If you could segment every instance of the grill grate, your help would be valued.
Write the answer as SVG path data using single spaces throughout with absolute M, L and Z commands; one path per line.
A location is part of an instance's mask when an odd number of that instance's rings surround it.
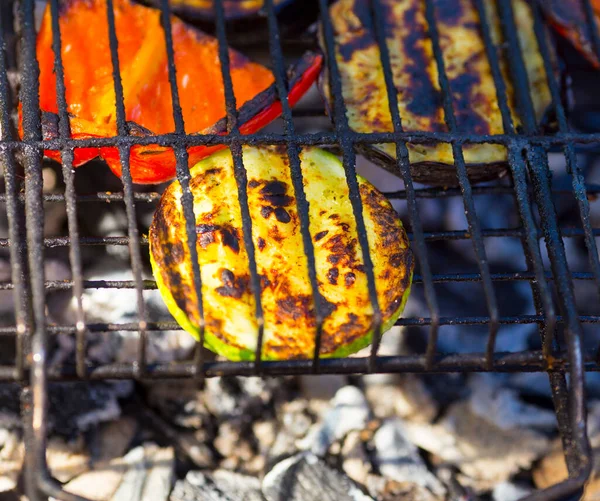
M 107 0 L 110 48 L 116 98 L 117 138 L 70 139 L 58 16 L 58 0 L 50 0 L 59 116 L 60 138 L 42 141 L 38 94 L 39 74 L 35 56 L 34 0 L 16 2 L 21 29 L 20 66 L 24 138 L 19 142 L 11 127 L 8 36 L 7 28 L 12 22 L 11 5 L 0 7 L 0 39 L 4 41 L 0 57 L 0 160 L 4 166 L 5 192 L 0 199 L 6 206 L 10 233 L 0 243 L 10 252 L 11 280 L 0 285 L 0 290 L 12 290 L 15 301 L 15 326 L 0 327 L 0 336 L 15 337 L 14 365 L 0 367 L 0 379 L 30 383 L 32 392 L 23 392 L 24 416 L 32 422 L 27 434 L 29 497 L 34 501 L 43 493 L 65 501 L 82 499 L 65 493 L 50 476 L 45 464 L 48 380 L 187 377 L 198 379 L 219 375 L 283 375 L 311 373 L 526 371 L 548 371 L 570 479 L 543 492 L 531 495 L 529 499 L 563 499 L 578 492 L 589 475 L 592 461 L 586 431 L 584 371 L 598 371 L 597 352 L 582 349 L 583 325 L 600 324 L 600 315 L 581 315 L 575 303 L 574 282 L 593 282 L 600 292 L 600 264 L 596 242 L 600 229 L 592 227 L 589 199 L 600 193 L 600 185 L 586 184 L 576 148 L 600 144 L 600 133 L 573 132 L 568 125 L 550 55 L 555 43 L 538 10 L 534 7 L 535 33 L 546 70 L 559 130 L 554 136 L 539 136 L 510 0 L 498 0 L 498 10 L 507 47 L 509 67 L 523 130 L 515 130 L 507 102 L 506 89 L 487 20 L 480 15 L 484 41 L 496 88 L 505 133 L 497 135 L 463 134 L 457 128 L 435 20 L 435 1 L 424 0 L 443 97 L 447 133 L 405 132 L 397 105 L 390 60 L 383 33 L 383 15 L 379 0 L 371 0 L 371 13 L 380 49 L 394 132 L 362 134 L 349 129 L 336 59 L 328 56 L 328 72 L 334 99 L 334 130 L 297 132 L 295 117 L 321 115 L 322 111 L 289 109 L 282 42 L 272 0 L 265 1 L 269 54 L 282 107 L 283 131 L 240 135 L 229 65 L 227 32 L 223 2 L 215 1 L 215 21 L 226 99 L 227 135 L 186 135 L 177 89 L 168 0 L 161 0 L 162 24 L 165 33 L 175 132 L 148 137 L 130 137 L 126 122 L 112 0 Z M 246 187 L 246 174 L 241 153 L 242 144 L 286 144 L 317 316 L 316 348 L 313 360 L 262 362 L 260 341 L 255 362 L 206 362 L 199 342 L 192 362 L 147 364 L 146 339 L 154 331 L 180 329 L 176 323 L 148 321 L 143 291 L 157 288 L 153 280 L 144 280 L 142 255 L 149 242 L 139 231 L 135 209 L 141 204 L 157 204 L 159 192 L 135 193 L 128 164 L 131 146 L 152 143 L 175 149 L 177 177 L 183 188 L 183 205 L 188 241 L 194 243 L 196 235 L 186 147 L 224 143 L 231 149 L 242 214 L 244 241 L 248 253 L 261 341 L 263 320 Z M 368 358 L 318 359 L 323 319 L 321 300 L 316 291 L 315 259 L 299 160 L 299 148 L 305 145 L 331 146 L 341 150 L 366 269 L 376 335 Z M 395 142 L 398 174 L 404 181 L 404 190 L 385 193 L 391 199 L 406 202 L 411 242 L 419 264 L 413 283 L 423 289 L 429 317 L 402 317 L 396 324 L 427 329 L 427 344 L 421 355 L 379 356 L 381 320 L 356 175 L 356 145 Z M 73 169 L 73 147 L 118 146 L 123 174 L 122 193 L 77 194 Z M 407 145 L 434 142 L 451 143 L 460 188 L 444 189 L 415 187 L 410 176 Z M 132 289 L 136 294 L 138 317 L 136 323 L 86 323 L 82 299 L 85 289 Z M 463 145 L 477 143 L 502 144 L 508 149 L 511 180 L 471 187 L 462 152 Z M 86 359 L 86 337 L 90 332 L 130 331 L 140 333 L 136 363 L 93 365 Z M 85 246 L 129 246 L 133 280 L 96 281 L 84 280 L 82 250 Z M 82 204 L 125 203 L 128 236 L 82 236 L 77 223 Z M 485 295 L 486 315 L 442 315 L 436 284 L 480 282 Z M 478 270 L 454 273 L 435 273 L 427 253 L 429 244 L 454 240 L 470 240 Z M 426 231 L 419 205 L 428 199 L 461 197 L 469 228 L 460 230 Z M 496 195 L 513 196 L 522 223 L 516 228 L 483 229 L 477 213 L 476 198 Z M 488 334 L 484 353 L 441 353 L 437 347 L 442 326 L 486 326 Z M 492 271 L 486 253 L 485 238 L 518 238 L 526 258 L 526 271 Z M 501 315 L 495 286 L 498 282 L 529 282 L 534 300 L 535 314 Z M 541 349 L 514 353 L 496 351 L 496 336 L 503 326 L 536 324 L 541 337 Z M 50 325 L 46 318 L 46 292 L 71 289 L 75 305 L 75 325 Z M 65 194 L 43 194 L 42 153 L 44 149 L 61 151 Z M 76 340 L 76 364 L 48 368 L 48 337 L 59 333 L 73 335 Z M 50 249 L 68 247 L 72 281 L 44 280 L 44 253 Z M 44 237 L 44 211 L 47 204 L 65 204 L 69 236 Z M 583 238 L 589 258 L 590 271 L 570 272 L 563 242 L 566 238 Z M 575 196 L 582 228 L 560 228 L 553 196 Z M 547 151 L 562 151 L 572 180 L 572 187 L 552 187 Z M 335 47 L 327 0 L 319 0 L 327 53 L 333 55 Z M 194 245 L 190 245 L 195 286 L 202 316 L 201 278 Z M 583 0 L 596 51 L 600 54 L 600 41 L 589 0 Z M 24 169 L 24 194 L 17 169 L 21 158 Z M 544 268 L 543 239 L 552 271 Z M 472 0 L 480 14 L 484 11 L 483 0 Z M 564 347 L 554 335 L 561 328 Z

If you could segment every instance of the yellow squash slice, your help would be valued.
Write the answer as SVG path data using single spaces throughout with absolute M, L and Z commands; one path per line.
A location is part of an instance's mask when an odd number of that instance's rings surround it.
M 315 346 L 315 311 L 292 182 L 285 147 L 243 148 L 243 159 L 248 177 L 248 197 L 264 315 L 264 340 L 262 356 L 265 360 L 312 358 Z M 247 254 L 244 244 L 240 209 L 231 153 L 227 149 L 199 162 L 191 170 L 191 189 L 193 194 L 197 239 L 196 244 L 201 272 L 206 347 L 231 360 L 252 360 L 257 346 L 258 329 Z M 357 351 L 371 343 L 373 311 L 368 297 L 366 276 L 343 166 L 337 157 L 320 149 L 302 149 L 301 162 L 305 191 L 309 204 L 310 232 L 314 245 L 319 292 L 326 308 L 320 355 L 324 357 L 341 357 Z M 163 194 L 150 229 L 149 238 L 152 267 L 161 294 L 172 314 L 183 328 L 198 338 L 200 321 L 186 237 L 179 181 L 175 181 Z M 376 281 L 378 298 L 386 330 L 392 326 L 401 313 L 409 293 L 413 267 L 407 236 L 400 220 L 387 199 L 366 180 L 358 178 Z
M 491 68 L 487 56 L 478 13 L 473 0 L 434 0 L 434 11 L 444 62 L 450 85 L 453 106 L 459 133 L 473 135 L 502 134 L 504 130 Z M 384 30 L 398 101 L 398 107 L 405 131 L 449 132 L 444 120 L 443 101 L 423 0 L 376 0 L 383 10 Z M 343 95 L 350 127 L 360 133 L 391 132 L 393 128 L 383 70 L 369 0 L 338 0 L 330 8 L 336 43 L 336 58 L 341 75 Z M 543 62 L 534 34 L 532 13 L 524 0 L 515 0 L 513 4 L 519 39 L 531 89 L 531 94 L 538 122 L 542 122 L 551 102 Z M 457 183 L 451 146 L 446 143 L 408 144 L 414 180 L 434 185 L 452 185 Z M 504 146 L 491 144 L 465 144 L 464 155 L 470 178 L 476 182 L 498 177 L 506 172 L 507 153 Z M 517 128 L 520 124 L 516 108 L 496 2 L 492 0 L 484 0 L 486 14 L 506 85 L 512 117 Z M 362 152 L 384 168 L 396 172 L 396 148 L 394 144 L 362 145 Z M 321 86 L 328 109 L 333 109 L 328 74 L 324 71 Z

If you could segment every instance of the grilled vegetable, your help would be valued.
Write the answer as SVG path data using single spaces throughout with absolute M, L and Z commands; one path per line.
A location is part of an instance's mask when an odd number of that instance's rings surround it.
M 170 4 L 173 11 L 186 14 L 202 19 L 211 20 L 215 18 L 215 9 L 214 0 L 171 0 Z M 224 0 L 223 5 L 226 20 L 242 19 L 256 16 L 265 4 L 264 0 Z M 295 0 L 273 0 L 273 5 L 277 11 L 282 7 L 293 2 Z M 160 3 L 154 0 L 155 5 Z
M 436 0 L 434 10 L 459 133 L 468 134 L 502 134 L 503 126 L 496 91 L 481 32 L 480 21 L 472 0 Z M 405 131 L 449 132 L 444 120 L 443 99 L 438 80 L 438 72 L 425 14 L 425 4 L 420 0 L 379 0 L 378 4 L 383 9 L 384 31 L 390 57 L 399 110 Z M 330 7 L 336 42 L 336 58 L 341 75 L 343 93 L 350 127 L 359 132 L 391 132 L 393 128 L 382 66 L 368 0 L 339 0 Z M 534 36 L 531 12 L 523 0 L 517 0 L 514 5 L 522 51 L 532 91 L 531 95 L 538 120 L 542 121 L 551 101 L 542 59 Z M 451 146 L 446 143 L 408 144 L 413 177 L 418 181 L 435 185 L 453 185 L 457 183 Z M 472 181 L 481 181 L 497 177 L 505 173 L 507 154 L 503 146 L 490 144 L 465 144 L 464 155 Z M 362 145 L 363 152 L 373 160 L 391 171 L 397 173 L 395 144 Z M 502 40 L 498 17 L 492 0 L 484 0 L 492 35 L 500 56 Z M 505 77 L 511 112 L 517 127 L 519 122 L 514 101 L 514 93 L 508 77 L 508 63 L 501 57 L 501 70 Z M 328 109 L 332 108 L 328 74 L 324 71 L 321 86 Z
M 268 40 L 268 24 L 266 14 L 266 2 L 262 0 L 223 0 L 223 6 L 226 24 L 229 29 L 227 38 L 233 43 L 242 46 Z M 318 18 L 318 3 L 314 0 L 273 0 L 273 7 L 278 19 L 279 30 L 282 37 L 295 39 L 305 31 L 307 27 Z M 170 0 L 170 6 L 172 11 L 182 18 L 197 25 L 210 34 L 214 31 L 216 20 L 215 4 L 214 0 Z M 155 6 L 160 6 L 163 0 L 141 0 Z
M 59 25 L 60 24 L 67 104 L 73 138 L 113 137 L 117 134 L 115 96 L 105 0 L 61 0 Z M 160 12 L 125 0 L 113 0 L 126 117 L 131 135 L 147 136 L 175 132 L 172 101 L 168 73 L 167 52 Z M 187 133 L 226 134 L 224 91 L 216 39 L 172 17 L 172 30 L 179 96 Z M 231 75 L 237 104 L 241 107 L 238 121 L 242 133 L 251 133 L 275 119 L 281 112 L 272 74 L 267 68 L 252 62 L 238 52 L 230 50 Z M 40 101 L 44 139 L 58 138 L 57 98 L 52 43 L 51 13 L 47 7 L 37 39 L 37 56 L 40 68 Z M 131 147 L 130 165 L 133 181 L 139 183 L 159 183 L 173 178 L 175 174 L 175 158 L 172 148 L 153 145 Z M 321 64 L 321 56 L 307 52 L 290 72 L 290 105 L 294 104 L 315 80 Z M 121 164 L 117 147 L 75 149 L 74 165 L 79 166 L 100 155 L 117 175 L 121 175 Z M 223 146 L 193 146 L 188 149 L 190 166 Z M 48 150 L 44 154 L 60 161 L 60 152 Z
M 584 9 L 581 0 L 537 0 L 550 24 L 559 33 L 573 44 L 586 58 L 595 68 L 600 68 L 600 60 L 597 53 L 595 52 Z M 596 26 L 600 25 L 600 0 L 591 0 Z
M 312 358 L 316 326 L 315 312 L 292 183 L 285 148 L 268 147 L 258 148 L 244 147 L 243 158 L 248 177 L 248 200 L 264 315 L 264 341 L 262 358 L 272 360 Z M 254 358 L 258 332 L 247 254 L 243 238 L 240 210 L 231 154 L 227 149 L 200 162 L 192 168 L 190 185 L 194 198 L 198 258 L 201 270 L 206 347 L 232 360 L 249 360 Z M 341 357 L 354 352 L 369 344 L 372 337 L 372 308 L 369 301 L 365 271 L 343 167 L 338 158 L 323 150 L 312 148 L 301 151 L 301 163 L 305 191 L 309 205 L 310 231 L 314 244 L 319 291 L 327 310 L 323 328 L 320 355 L 324 357 Z M 150 228 L 149 239 L 152 268 L 161 294 L 174 317 L 185 330 L 198 337 L 200 321 L 186 237 L 179 182 L 175 181 L 164 193 Z M 385 330 L 390 328 L 401 313 L 409 292 L 413 266 L 407 236 L 397 215 L 386 198 L 364 179 L 360 178 L 359 183 L 378 294 Z

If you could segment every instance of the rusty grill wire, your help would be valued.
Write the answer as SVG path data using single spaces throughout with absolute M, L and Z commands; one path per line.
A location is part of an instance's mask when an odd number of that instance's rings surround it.
M 59 116 L 60 139 L 42 140 L 38 91 L 39 71 L 35 56 L 34 0 L 17 2 L 21 29 L 20 66 L 24 137 L 21 142 L 12 132 L 5 19 L 0 19 L 0 122 L 0 160 L 4 166 L 5 192 L 0 198 L 7 208 L 9 236 L 0 240 L 0 246 L 10 249 L 11 282 L 0 284 L 0 290 L 14 291 L 16 325 L 0 328 L 0 335 L 15 337 L 15 365 L 0 367 L 0 380 L 30 383 L 31 392 L 24 391 L 23 410 L 31 424 L 27 432 L 28 496 L 34 501 L 43 493 L 62 500 L 83 499 L 64 492 L 50 476 L 45 464 L 48 380 L 188 377 L 199 379 L 220 375 L 285 375 L 311 373 L 494 371 L 548 371 L 570 477 L 565 482 L 531 495 L 528 499 L 563 499 L 578 492 L 590 473 L 591 455 L 587 438 L 584 381 L 584 370 L 598 370 L 597 354 L 582 351 L 582 324 L 600 324 L 600 316 L 579 314 L 575 304 L 573 280 L 592 281 L 600 292 L 600 263 L 595 239 L 600 233 L 591 223 L 588 197 L 600 194 L 600 186 L 586 184 L 576 157 L 575 146 L 600 144 L 600 134 L 570 131 L 550 55 L 555 42 L 538 9 L 534 7 L 535 33 L 543 59 L 559 130 L 552 136 L 539 136 L 510 0 L 498 0 L 497 4 L 523 131 L 514 129 L 498 57 L 483 10 L 483 0 L 475 0 L 504 126 L 504 135 L 468 135 L 458 131 L 435 19 L 435 1 L 424 0 L 442 94 L 447 133 L 404 132 L 385 38 L 380 0 L 371 0 L 371 14 L 388 92 L 394 132 L 362 134 L 349 129 L 336 57 L 333 30 L 326 0 L 319 0 L 333 103 L 333 131 L 297 133 L 287 97 L 287 82 L 278 22 L 272 0 L 265 1 L 269 53 L 277 91 L 282 103 L 283 133 L 240 134 L 230 72 L 226 21 L 222 0 L 215 1 L 215 21 L 226 101 L 227 135 L 186 135 L 177 89 L 169 1 L 161 0 L 162 24 L 165 33 L 175 132 L 151 137 L 131 137 L 126 123 L 112 0 L 106 0 L 110 47 L 116 98 L 117 137 L 73 140 L 70 133 L 61 52 L 58 0 L 50 0 Z M 256 362 L 204 361 L 202 348 L 203 330 L 192 362 L 146 364 L 146 343 L 148 332 L 179 329 L 175 322 L 148 322 L 143 291 L 156 288 L 155 281 L 143 279 L 142 249 L 146 253 L 147 239 L 139 234 L 136 218 L 136 204 L 158 202 L 159 193 L 134 193 L 129 162 L 131 146 L 152 143 L 175 149 L 177 178 L 183 189 L 183 206 L 199 311 L 202 317 L 201 277 L 194 243 L 196 237 L 187 149 L 193 145 L 226 144 L 232 152 L 259 329 Z M 241 145 L 286 144 L 317 319 L 315 355 L 312 360 L 265 362 L 260 360 L 264 324 Z M 369 358 L 322 359 L 318 358 L 324 311 L 317 289 L 314 249 L 309 231 L 308 204 L 303 189 L 299 152 L 304 145 L 337 146 L 341 151 L 368 280 L 368 291 L 374 314 L 375 333 Z M 356 144 L 395 143 L 398 175 L 404 180 L 404 190 L 387 193 L 388 198 L 406 200 L 413 248 L 420 266 L 413 282 L 423 287 L 429 318 L 403 317 L 396 324 L 428 328 L 428 342 L 422 355 L 378 356 L 382 323 L 356 176 Z M 72 166 L 74 147 L 117 146 L 121 158 L 123 192 L 81 195 L 76 193 Z M 457 171 L 458 189 L 415 188 L 410 175 L 407 144 L 433 142 L 451 143 Z M 136 291 L 138 322 L 114 324 L 87 324 L 82 303 L 83 291 L 92 288 L 132 289 Z M 471 187 L 462 151 L 463 144 L 496 143 L 507 147 L 512 183 Z M 117 245 L 129 247 L 133 280 L 95 281 L 83 279 L 82 245 Z M 81 204 L 96 202 L 124 202 L 128 224 L 127 237 L 80 237 L 77 215 Z M 91 365 L 86 359 L 86 336 L 89 332 L 138 331 L 139 335 L 137 362 Z M 441 316 L 435 284 L 454 282 L 481 282 L 488 314 L 484 316 Z M 479 270 L 475 273 L 433 274 L 428 258 L 427 242 L 470 239 Z M 419 199 L 461 196 L 468 226 L 466 230 L 424 231 L 418 204 Z M 476 212 L 475 196 L 495 194 L 514 195 L 521 221 L 519 228 L 483 229 Z M 441 325 L 487 326 L 488 334 L 485 353 L 440 353 L 436 345 Z M 491 272 L 483 239 L 490 237 L 510 237 L 520 239 L 527 262 L 527 271 Z M 494 282 L 524 281 L 530 283 L 536 311 L 535 315 L 500 316 Z M 499 353 L 494 346 L 500 325 L 537 324 L 543 349 L 514 353 Z M 71 289 L 76 307 L 75 325 L 47 325 L 45 308 L 46 291 Z M 48 369 L 47 351 L 49 335 L 68 333 L 76 338 L 76 365 Z M 42 155 L 44 149 L 61 151 L 65 194 L 43 194 Z M 44 250 L 54 247 L 68 247 L 72 281 L 45 281 Z M 69 236 L 44 238 L 44 203 L 65 203 Z M 550 147 L 562 149 L 572 180 L 572 189 L 552 188 L 547 153 Z M 559 228 L 553 195 L 575 195 L 582 228 Z M 588 252 L 590 272 L 570 272 L 563 238 L 583 237 Z M 582 0 L 595 48 L 600 55 L 600 39 L 589 0 Z M 17 154 L 21 155 L 25 171 L 24 194 L 17 173 Z M 565 351 L 553 335 L 559 324 L 564 329 Z M 552 270 L 545 270 L 540 242 L 543 238 Z

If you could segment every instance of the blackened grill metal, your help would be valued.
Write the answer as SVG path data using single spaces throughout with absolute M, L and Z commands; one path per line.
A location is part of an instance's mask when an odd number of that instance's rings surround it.
M 165 34 L 176 132 L 143 138 L 129 136 L 125 115 L 112 2 L 107 0 L 109 36 L 116 97 L 117 137 L 71 140 L 65 95 L 64 73 L 60 56 L 61 39 L 58 18 L 58 0 L 50 0 L 53 18 L 53 42 L 61 138 L 42 142 L 38 94 L 38 69 L 35 57 L 34 0 L 17 2 L 21 29 L 20 65 L 24 136 L 21 142 L 11 133 L 6 41 L 0 52 L 0 159 L 5 168 L 5 192 L 0 199 L 7 207 L 9 238 L 0 239 L 0 247 L 10 248 L 11 280 L 0 288 L 14 291 L 16 326 L 0 328 L 0 336 L 16 337 L 15 365 L 0 368 L 0 379 L 31 383 L 31 390 L 23 393 L 23 416 L 30 421 L 26 434 L 28 461 L 27 490 L 32 501 L 47 495 L 64 500 L 82 499 L 67 493 L 50 477 L 45 462 L 47 380 L 183 377 L 200 379 L 220 375 L 395 372 L 548 371 L 570 479 L 547 490 L 531 495 L 529 499 L 563 499 L 577 494 L 591 471 L 591 455 L 586 434 L 584 371 L 600 369 L 597 353 L 584 353 L 581 346 L 582 324 L 600 324 L 600 316 L 577 314 L 572 280 L 594 281 L 600 292 L 600 263 L 595 239 L 600 230 L 591 226 L 588 196 L 600 194 L 600 185 L 586 185 L 575 155 L 575 145 L 600 144 L 600 134 L 570 132 L 550 56 L 553 40 L 536 7 L 534 11 L 536 35 L 545 66 L 559 128 L 554 136 L 540 136 L 535 133 L 535 119 L 510 0 L 497 0 L 523 131 L 517 133 L 511 119 L 497 55 L 485 17 L 481 15 L 482 28 L 504 126 L 505 134 L 480 136 L 457 132 L 434 16 L 435 2 L 424 0 L 442 89 L 448 133 L 404 132 L 397 104 L 388 52 L 384 42 L 381 0 L 371 0 L 371 13 L 381 54 L 394 132 L 361 134 L 349 129 L 335 57 L 327 57 L 334 100 L 334 131 L 297 134 L 287 100 L 287 87 L 281 42 L 272 0 L 265 1 L 269 53 L 283 112 L 283 132 L 240 135 L 229 67 L 226 23 L 222 0 L 215 1 L 216 30 L 225 88 L 228 135 L 186 135 L 178 96 L 168 0 L 161 0 L 162 23 Z M 249 256 L 259 330 L 262 339 L 263 320 L 247 202 L 246 177 L 241 150 L 243 144 L 286 144 L 317 317 L 315 357 L 304 361 L 262 362 L 258 345 L 256 362 L 206 362 L 199 342 L 193 362 L 147 365 L 145 352 L 146 336 L 151 331 L 177 329 L 175 322 L 148 322 L 142 290 L 156 288 L 154 281 L 142 279 L 141 252 L 146 252 L 147 240 L 139 235 L 135 218 L 136 203 L 157 203 L 158 193 L 134 193 L 129 167 L 129 150 L 135 144 L 158 144 L 175 148 L 177 177 L 183 188 L 183 206 L 190 254 L 195 257 L 195 227 L 186 148 L 193 145 L 227 144 L 232 151 L 243 222 L 244 240 Z M 323 317 L 321 299 L 316 290 L 316 274 L 307 205 L 299 162 L 299 149 L 305 145 L 327 145 L 340 147 L 365 261 L 376 332 L 369 357 L 327 360 L 318 358 Z M 406 199 L 411 229 L 410 239 L 420 266 L 413 283 L 423 285 L 429 318 L 401 318 L 398 325 L 429 327 L 428 345 L 421 356 L 378 356 L 381 322 L 355 170 L 355 144 L 395 142 L 398 170 L 406 189 L 387 194 L 390 199 Z M 74 188 L 73 147 L 117 146 L 120 152 L 123 175 L 123 192 L 79 196 Z M 456 162 L 459 189 L 415 188 L 411 179 L 406 144 L 433 141 L 451 143 Z M 127 324 L 86 324 L 81 300 L 84 288 L 128 288 L 137 291 L 139 321 Z M 493 143 L 507 146 L 512 185 L 471 186 L 461 149 L 468 143 Z M 133 280 L 95 281 L 83 280 L 81 247 L 88 245 L 129 245 Z M 138 359 L 134 364 L 88 365 L 85 354 L 87 332 L 136 331 L 140 337 Z M 125 237 L 80 237 L 76 214 L 81 205 L 99 201 L 125 203 L 129 234 Z M 576 196 L 582 229 L 563 229 L 558 226 L 546 152 L 549 147 L 562 148 L 572 179 L 572 190 L 557 190 Z M 472 282 L 483 284 L 488 315 L 441 317 L 435 283 Z M 477 273 L 434 274 L 427 259 L 427 241 L 471 239 L 478 265 Z M 469 229 L 452 231 L 424 231 L 418 208 L 419 199 L 462 196 Z M 488 194 L 511 194 L 515 198 L 521 220 L 520 228 L 481 229 L 474 197 Z M 484 325 L 489 329 L 485 353 L 451 354 L 438 352 L 438 330 L 445 325 Z M 527 271 L 493 273 L 487 262 L 484 237 L 518 237 L 527 258 Z M 501 316 L 493 284 L 505 281 L 526 281 L 531 285 L 536 311 L 535 315 Z M 503 354 L 495 350 L 495 339 L 500 325 L 538 324 L 543 350 Z M 45 325 L 45 292 L 63 289 L 72 290 L 76 306 L 76 325 Z M 66 333 L 76 336 L 76 366 L 47 369 L 46 350 L 49 334 Z M 42 149 L 61 150 L 65 195 L 42 194 Z M 69 281 L 45 281 L 43 269 L 45 248 L 68 247 L 73 279 Z M 43 238 L 44 203 L 64 203 L 67 209 L 68 237 Z M 583 237 L 588 251 L 591 272 L 571 273 L 562 238 Z M 335 48 L 327 0 L 319 0 L 326 50 L 332 56 Z M 590 32 L 600 54 L 600 41 L 589 1 L 584 0 Z M 25 194 L 19 192 L 16 154 L 21 153 L 25 170 Z M 567 351 L 560 351 L 553 332 L 558 325 L 564 326 Z M 201 273 L 194 259 L 194 281 L 202 317 Z M 544 270 L 539 241 L 544 238 L 552 270 Z M 0 39 L 5 41 L 5 20 L 0 19 Z M 479 12 L 483 12 L 483 0 L 472 0 Z M 537 227 L 534 204 L 541 215 L 541 228 Z M 551 289 L 557 289 L 556 307 Z

